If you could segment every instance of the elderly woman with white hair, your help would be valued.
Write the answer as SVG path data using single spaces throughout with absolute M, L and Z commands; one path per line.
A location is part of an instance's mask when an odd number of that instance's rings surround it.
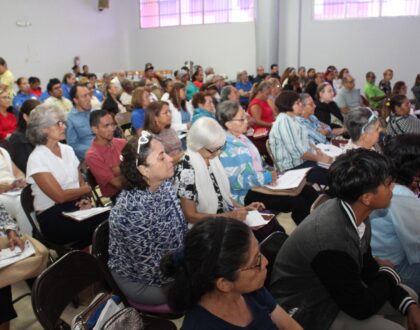
M 355 109 L 349 112 L 346 117 L 344 123 L 351 138 L 347 144 L 342 147 L 344 151 L 357 148 L 373 149 L 378 142 L 382 129 L 380 122 L 377 115 L 370 108 L 360 107 L 362 108 Z
M 107 219 L 108 212 L 99 214 L 81 222 L 75 221 L 63 215 L 63 212 L 69 212 L 91 207 L 90 195 L 92 190 L 82 177 L 78 168 L 79 161 L 71 147 L 59 142 L 65 139 L 66 121 L 65 113 L 54 105 L 39 105 L 31 112 L 27 128 L 27 137 L 36 147 L 29 157 L 27 165 L 27 182 L 31 184 L 34 198 L 34 206 L 41 229 L 46 239 L 57 244 L 76 243 L 81 247 L 88 246 L 91 242 L 93 232 L 100 223 Z
M 248 210 L 264 208 L 262 203 L 256 202 L 244 207 L 235 202 L 231 197 L 229 181 L 222 165 L 219 159 L 219 155 L 226 143 L 226 133 L 216 120 L 206 117 L 197 120 L 191 127 L 187 136 L 187 151 L 179 163 L 176 169 L 174 179 L 174 186 L 181 201 L 181 206 L 187 220 L 191 225 L 209 216 L 215 215 L 222 216 L 239 220 L 245 220 Z
M 107 86 L 106 88 L 107 96 L 105 100 L 102 105 L 102 108 L 115 115 L 120 112 L 123 113 L 127 111 L 126 107 L 124 106 L 120 100 L 123 91 L 120 80 L 119 81 L 118 77 L 114 77 Z

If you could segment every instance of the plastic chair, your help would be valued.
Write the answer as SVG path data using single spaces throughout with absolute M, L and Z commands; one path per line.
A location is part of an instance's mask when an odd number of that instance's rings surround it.
M 264 286 L 268 289 L 270 283 L 272 270 L 278 253 L 288 237 L 284 232 L 276 231 L 271 234 L 265 239 L 260 243 L 260 252 L 266 257 L 268 261 L 267 270 L 267 276 L 265 280 Z
M 27 185 L 22 191 L 20 200 L 24 211 L 28 219 L 32 226 L 33 232 L 33 237 L 39 241 L 43 244 L 49 249 L 55 250 L 59 257 L 72 250 L 76 249 L 80 249 L 84 247 L 76 242 L 61 245 L 48 241 L 42 233 L 41 229 L 38 222 L 36 218 L 33 202 L 34 199 L 32 193 L 31 185 Z M 54 263 L 54 259 L 50 256 L 50 261 Z
M 33 286 L 32 303 L 33 309 L 38 320 L 43 327 L 48 330 L 56 329 L 57 326 L 64 323 L 60 317 L 67 305 L 83 290 L 94 284 L 103 282 L 103 278 L 102 273 L 94 257 L 82 251 L 71 251 L 65 255 L 39 275 Z M 175 330 L 176 326 L 170 321 L 152 318 L 142 316 L 146 329 L 151 329 Z
M 151 305 L 139 304 L 131 302 L 127 299 L 119 288 L 112 275 L 108 267 L 109 251 L 108 253 L 109 239 L 109 222 L 105 221 L 98 226 L 93 234 L 92 245 L 92 254 L 98 262 L 100 268 L 107 284 L 112 291 L 121 297 L 126 304 L 135 308 L 140 312 L 167 319 L 177 319 L 183 316 L 183 314 L 173 312 L 167 304 L 157 305 Z

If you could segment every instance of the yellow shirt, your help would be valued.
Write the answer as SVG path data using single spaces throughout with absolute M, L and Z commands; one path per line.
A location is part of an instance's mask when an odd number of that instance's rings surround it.
M 61 109 L 67 113 L 68 112 L 72 109 L 73 105 L 71 101 L 70 101 L 64 97 L 60 98 L 62 99 L 55 98 L 57 97 L 49 96 L 44 102 L 45 104 L 54 105 Z
M 0 75 L 0 83 L 5 85 L 8 86 L 9 90 L 10 97 L 13 97 L 14 92 L 13 94 L 14 77 L 10 70 L 6 70 L 3 74 Z

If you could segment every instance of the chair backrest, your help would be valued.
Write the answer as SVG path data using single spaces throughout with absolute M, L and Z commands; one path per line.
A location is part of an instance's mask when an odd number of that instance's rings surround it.
M 42 234 L 40 227 L 37 221 L 33 204 L 34 198 L 32 194 L 32 190 L 31 185 L 27 185 L 22 191 L 21 193 L 20 200 L 22 207 L 27 217 L 31 224 L 32 228 L 32 236 L 43 243 L 45 243 L 45 239 L 43 235 Z
M 274 263 L 278 253 L 288 237 L 284 232 L 276 231 L 271 234 L 260 243 L 260 250 L 262 254 L 266 257 L 268 261 L 267 272 L 267 276 L 264 285 L 268 288 L 270 283 L 271 275 Z
M 113 278 L 108 266 L 109 253 L 108 249 L 109 243 L 109 222 L 104 220 L 95 230 L 93 235 L 92 244 L 92 254 L 97 261 L 98 265 L 101 270 L 106 283 L 110 289 L 116 294 L 121 297 L 126 306 L 128 306 L 128 302 L 126 298 L 122 292 Z
M 44 328 L 49 330 L 55 328 L 60 319 L 60 316 L 66 307 L 78 293 L 93 284 L 103 280 L 101 271 L 94 257 L 82 251 L 71 251 L 50 266 L 40 274 L 34 283 L 32 290 L 32 303 L 33 309 L 38 320 Z
M 266 148 L 269 155 L 272 160 L 273 164 L 275 168 L 278 172 L 281 172 L 281 170 L 276 160 L 277 159 L 275 159 L 270 146 L 269 139 L 267 139 L 266 142 Z
M 325 194 L 320 194 L 317 198 L 313 203 L 311 206 L 310 210 L 310 214 L 311 213 L 319 206 L 331 198 L 329 195 L 324 193 Z
M 96 190 L 98 185 L 96 181 L 96 179 L 88 167 L 86 170 L 86 180 L 89 185 L 91 188 L 94 201 L 97 207 L 98 206 L 103 207 L 104 205 L 101 200 L 101 199 Z

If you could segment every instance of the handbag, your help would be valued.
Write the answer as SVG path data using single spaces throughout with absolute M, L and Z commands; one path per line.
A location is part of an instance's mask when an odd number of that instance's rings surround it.
M 114 314 L 103 326 L 100 330 L 118 330 L 122 329 L 139 330 L 143 330 L 144 326 L 143 321 L 138 311 L 131 307 L 127 307 Z
M 71 330 L 84 330 L 93 329 L 100 316 L 102 311 L 109 299 L 112 299 L 112 293 L 104 293 L 102 292 L 97 295 L 87 307 L 80 313 L 73 318 L 72 323 Z

